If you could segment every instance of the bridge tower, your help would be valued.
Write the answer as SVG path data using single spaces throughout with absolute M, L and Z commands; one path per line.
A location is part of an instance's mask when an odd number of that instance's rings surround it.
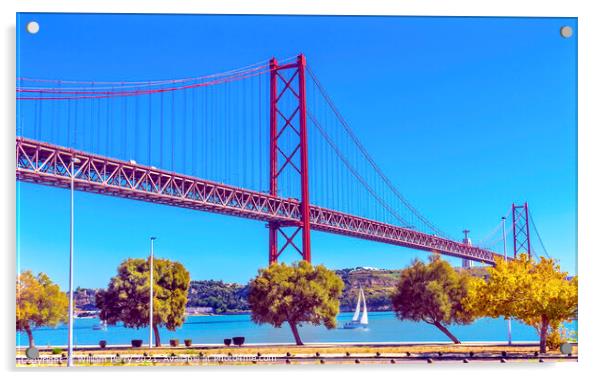
M 529 214 L 527 201 L 522 205 L 512 204 L 513 232 L 513 238 L 514 258 L 516 258 L 519 253 L 527 253 L 529 258 L 531 258 L 530 229 L 529 231 Z
M 464 234 L 463 244 L 465 244 L 469 246 L 472 246 L 472 244 L 471 240 L 468 235 L 470 231 L 466 229 L 462 231 Z M 468 259 L 462 259 L 462 268 L 468 268 L 472 267 L 472 261 Z
M 280 65 L 274 57 L 270 61 L 270 195 L 281 196 L 279 189 L 279 179 L 287 170 L 298 177 L 300 197 L 299 222 L 294 223 L 268 222 L 269 234 L 269 264 L 276 262 L 281 253 L 288 249 L 295 249 L 305 261 L 311 262 L 310 238 L 310 201 L 309 197 L 306 107 L 305 70 L 306 64 L 305 56 L 301 53 L 294 62 Z M 300 233 L 302 241 L 301 248 L 295 243 L 295 239 Z M 283 244 L 279 245 L 279 234 L 284 238 Z

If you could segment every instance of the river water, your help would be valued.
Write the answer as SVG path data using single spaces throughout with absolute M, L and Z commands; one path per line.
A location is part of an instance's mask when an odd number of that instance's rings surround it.
M 329 330 L 321 326 L 303 325 L 300 329 L 300 334 L 305 343 L 350 342 L 449 342 L 446 336 L 435 327 L 430 324 L 398 320 L 392 312 L 374 312 L 370 314 L 369 328 L 351 330 L 342 328 L 345 322 L 351 320 L 353 313 L 342 313 L 338 315 L 339 328 Z M 192 339 L 194 344 L 210 344 L 223 343 L 223 339 L 235 336 L 245 336 L 245 343 L 295 343 L 288 324 L 276 329 L 270 325 L 258 325 L 252 322 L 249 314 L 234 315 L 189 316 L 182 327 L 174 331 L 160 329 L 162 344 L 169 344 L 169 339 L 179 339 L 181 344 L 186 339 Z M 109 326 L 106 331 L 92 329 L 100 321 L 95 318 L 88 319 L 76 319 L 74 327 L 74 345 L 97 345 L 100 340 L 106 340 L 108 344 L 130 344 L 131 339 L 142 339 L 147 345 L 148 339 L 148 328 L 136 329 L 126 328 L 121 325 Z M 505 320 L 484 318 L 465 326 L 452 325 L 450 329 L 462 342 L 507 341 L 507 324 Z M 33 331 L 37 347 L 67 345 L 67 325 L 61 325 L 55 328 L 39 328 Z M 513 320 L 512 325 L 513 341 L 537 341 L 538 337 L 534 328 Z M 27 346 L 28 342 L 26 334 L 17 332 L 17 346 Z M 577 322 L 566 325 L 570 330 L 577 330 Z

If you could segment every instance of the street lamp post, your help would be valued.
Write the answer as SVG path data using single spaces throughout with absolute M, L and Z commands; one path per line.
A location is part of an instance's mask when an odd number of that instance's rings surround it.
M 74 157 L 71 160 L 70 170 L 71 172 L 70 195 L 70 245 L 69 268 L 69 295 L 68 328 L 68 354 L 67 367 L 73 367 L 73 331 L 74 309 L 73 278 L 74 260 L 74 188 L 75 168 L 75 164 L 81 162 L 78 158 Z
M 150 271 L 149 269 L 150 274 L 149 287 L 150 287 L 149 306 L 149 349 L 152 348 L 153 330 L 153 313 L 154 283 L 153 279 L 154 265 L 154 240 L 156 240 L 156 237 L 151 237 L 150 240 L 150 265 L 149 263 Z
M 504 259 L 507 263 L 507 257 L 506 226 L 506 217 L 502 217 L 503 243 L 504 257 Z M 507 319 L 508 340 L 508 345 L 512 345 L 511 321 L 511 318 Z

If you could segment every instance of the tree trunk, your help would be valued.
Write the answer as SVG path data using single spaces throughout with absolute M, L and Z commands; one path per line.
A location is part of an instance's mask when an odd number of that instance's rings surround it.
M 298 325 L 294 322 L 290 322 L 289 320 L 289 324 L 290 326 L 295 339 L 296 345 L 303 345 L 303 343 L 300 337 L 297 326 Z
M 459 344 L 461 343 L 446 327 L 439 322 L 438 321 L 434 321 L 433 324 L 434 325 L 444 333 L 449 339 L 453 341 L 454 344 Z
M 546 353 L 547 351 L 547 339 L 549 324 L 548 318 L 546 316 L 542 316 L 542 321 L 540 333 L 540 353 Z
M 29 347 L 35 347 L 34 337 L 33 336 L 32 331 L 29 325 L 25 326 L 25 328 L 29 341 Z
M 155 338 L 155 346 L 157 347 L 161 347 L 161 344 L 159 331 L 158 326 L 157 324 L 153 324 L 153 330 Z

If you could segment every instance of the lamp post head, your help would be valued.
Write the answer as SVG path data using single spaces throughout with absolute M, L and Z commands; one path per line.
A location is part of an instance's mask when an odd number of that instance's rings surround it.
M 81 163 L 81 160 L 78 158 L 77 157 L 73 157 L 71 160 L 72 163 L 76 163 L 77 164 Z
M 151 238 L 150 236 L 150 240 L 153 241 L 157 239 L 157 237 L 152 236 Z
M 501 218 L 504 222 L 506 219 L 506 217 L 504 216 Z

